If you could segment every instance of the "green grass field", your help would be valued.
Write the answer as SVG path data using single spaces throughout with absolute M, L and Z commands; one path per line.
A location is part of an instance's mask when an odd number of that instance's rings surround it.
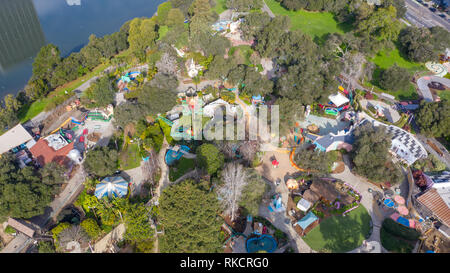
M 215 0 L 216 4 L 214 8 L 213 6 L 213 10 L 218 14 L 222 14 L 221 13 L 226 10 L 226 0 Z
M 280 4 L 274 0 L 265 0 L 266 4 L 272 11 L 276 15 L 287 15 L 291 20 L 291 29 L 294 30 L 299 29 L 314 38 L 323 39 L 323 37 L 330 33 L 343 33 L 350 30 L 351 26 L 344 24 L 339 24 L 334 18 L 333 14 L 328 12 L 310 12 L 302 10 L 296 11 L 290 11 L 281 6 Z
M 170 181 L 174 182 L 175 181 L 182 176 L 195 168 L 195 160 L 182 157 L 175 165 L 170 167 L 169 176 Z
M 369 60 L 376 64 L 379 68 L 384 69 L 386 69 L 392 66 L 396 63 L 399 66 L 407 69 L 411 71 L 412 72 L 419 70 L 423 70 L 426 68 L 422 64 L 409 61 L 401 55 L 401 54 L 398 48 L 396 48 L 392 50 L 385 50 L 385 49 L 378 52 L 374 58 Z
M 359 207 L 345 216 L 334 216 L 327 218 L 307 234 L 303 239 L 313 250 L 320 251 L 330 251 L 334 253 L 343 253 L 354 249 L 360 246 L 365 238 L 370 233 L 370 216 L 367 211 L 363 206 L 359 206 Z
M 119 160 L 120 165 L 122 170 L 128 170 L 136 168 L 140 166 L 141 159 L 139 151 L 139 145 L 135 143 L 131 143 L 133 144 L 128 144 L 126 150 L 123 150 L 122 153 L 126 153 L 128 154 L 122 157 L 127 159 L 124 161 Z

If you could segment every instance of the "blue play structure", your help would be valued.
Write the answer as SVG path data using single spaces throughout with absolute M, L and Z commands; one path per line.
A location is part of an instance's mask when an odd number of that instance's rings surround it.
M 246 248 L 248 253 L 255 253 L 259 251 L 264 251 L 270 253 L 271 253 L 276 250 L 277 246 L 277 243 L 275 239 L 271 236 L 267 234 L 258 237 L 254 237 L 247 240 L 246 244 Z
M 190 150 L 189 146 L 181 145 L 179 150 L 177 151 L 171 150 L 173 149 L 168 149 L 168 150 L 165 156 L 165 160 L 167 165 L 172 165 L 181 158 L 184 154 L 182 151 L 189 152 Z
M 397 222 L 407 227 L 410 227 L 410 223 L 408 219 L 400 216 L 399 218 L 398 216 Z

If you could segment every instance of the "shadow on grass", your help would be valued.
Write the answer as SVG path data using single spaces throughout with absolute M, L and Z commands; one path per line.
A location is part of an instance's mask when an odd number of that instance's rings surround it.
M 370 225 L 371 217 L 363 207 L 361 207 L 356 210 L 365 210 L 359 213 L 356 211 L 351 212 L 346 216 L 333 216 L 326 219 L 316 228 L 320 229 L 314 232 L 320 232 L 322 241 L 314 246 L 315 250 L 327 252 L 342 253 L 350 251 L 360 246 L 363 240 L 369 236 L 370 230 Z M 321 238 L 311 238 L 311 240 L 318 242 Z M 309 233 L 306 237 L 314 234 Z

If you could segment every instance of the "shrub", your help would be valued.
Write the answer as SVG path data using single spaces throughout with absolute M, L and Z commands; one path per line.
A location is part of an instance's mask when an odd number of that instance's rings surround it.
M 101 235 L 102 231 L 97 223 L 94 219 L 90 218 L 89 218 L 87 219 L 86 219 L 81 222 L 81 226 L 86 232 L 91 239 L 94 240 L 96 239 Z
M 395 236 L 400 237 L 406 240 L 413 241 L 417 240 L 420 237 L 420 233 L 414 229 L 409 228 L 402 225 L 389 218 L 388 218 L 383 222 L 382 226 L 386 231 Z
M 4 232 L 5 230 L 5 233 L 10 234 L 16 233 L 16 230 L 10 226 L 9 225 L 5 228 Z

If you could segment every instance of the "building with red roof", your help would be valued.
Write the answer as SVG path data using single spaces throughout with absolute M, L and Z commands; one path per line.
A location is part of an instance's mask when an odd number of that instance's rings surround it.
M 57 150 L 51 147 L 46 139 L 40 139 L 30 150 L 33 156 L 41 166 L 43 166 L 51 162 L 55 162 L 61 165 L 66 165 L 71 161 L 67 156 L 70 151 L 74 148 L 74 142 L 70 143 Z

